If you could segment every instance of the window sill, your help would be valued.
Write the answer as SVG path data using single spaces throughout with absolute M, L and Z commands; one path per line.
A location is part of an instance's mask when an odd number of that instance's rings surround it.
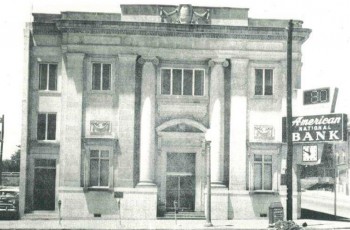
M 278 195 L 279 193 L 279 192 L 274 190 L 253 190 L 248 193 L 253 194 L 263 194 Z
M 275 95 L 253 95 L 253 99 L 275 99 Z
M 40 144 L 58 144 L 61 143 L 57 140 L 37 140 L 37 143 Z
M 115 93 L 111 90 L 89 90 L 89 92 L 88 90 L 89 94 L 94 95 L 112 95 Z
M 57 91 L 43 90 L 39 90 L 38 92 L 40 96 L 61 96 L 61 92 Z
M 110 187 L 87 187 L 86 190 L 87 192 L 92 191 L 97 191 L 106 192 L 110 192 L 112 191 Z
M 31 145 L 33 146 L 42 147 L 47 146 L 51 148 L 58 147 L 60 146 L 60 142 L 58 141 L 51 141 L 33 140 L 32 142 L 31 140 Z
M 171 102 L 178 103 L 187 103 L 200 104 L 204 104 L 208 103 L 208 97 L 206 96 L 183 96 L 165 95 L 157 95 L 157 102 L 160 103 L 167 103 Z

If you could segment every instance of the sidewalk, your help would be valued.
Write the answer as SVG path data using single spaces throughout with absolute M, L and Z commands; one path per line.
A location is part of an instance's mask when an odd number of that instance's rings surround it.
M 252 229 L 256 230 L 263 229 L 268 229 L 268 220 L 264 219 L 257 220 L 212 220 L 214 227 L 204 227 L 205 220 L 178 220 L 176 225 L 174 220 L 122 220 L 120 225 L 118 220 L 62 220 L 60 225 L 58 220 L 26 220 L 10 221 L 0 220 L 0 229 L 19 229 L 23 230 L 28 229 L 84 229 L 95 229 L 99 230 L 112 229 L 133 229 L 140 230 L 159 229 L 163 230 L 170 229 L 213 229 Z M 350 229 L 350 222 L 340 221 L 302 220 L 296 220 L 295 222 L 300 226 L 305 222 L 309 225 L 304 229 Z

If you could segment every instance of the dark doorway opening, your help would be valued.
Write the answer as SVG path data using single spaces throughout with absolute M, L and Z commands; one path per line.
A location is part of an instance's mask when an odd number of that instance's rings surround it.
M 167 153 L 167 166 L 166 189 L 166 207 L 167 211 L 174 211 L 175 207 L 174 203 L 176 202 L 179 211 L 194 211 L 195 207 L 195 153 Z
M 34 186 L 34 210 L 55 210 L 55 194 L 56 172 L 56 161 L 49 159 L 35 159 Z

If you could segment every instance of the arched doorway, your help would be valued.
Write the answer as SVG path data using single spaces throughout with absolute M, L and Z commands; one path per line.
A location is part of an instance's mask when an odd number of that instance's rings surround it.
M 157 128 L 158 153 L 156 163 L 156 179 L 158 186 L 159 205 L 162 205 L 166 211 L 174 211 L 174 201 L 181 212 L 196 211 L 204 211 L 204 198 L 205 176 L 205 155 L 203 152 L 203 142 L 207 128 L 203 125 L 195 121 L 187 119 L 176 119 L 165 122 Z

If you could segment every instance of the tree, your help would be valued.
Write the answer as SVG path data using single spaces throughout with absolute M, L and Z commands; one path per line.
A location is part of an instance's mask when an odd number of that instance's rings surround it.
M 11 159 L 3 160 L 2 165 L 2 172 L 19 172 L 20 170 L 20 154 L 21 152 L 20 145 L 17 145 L 18 148 L 15 153 L 12 154 Z

